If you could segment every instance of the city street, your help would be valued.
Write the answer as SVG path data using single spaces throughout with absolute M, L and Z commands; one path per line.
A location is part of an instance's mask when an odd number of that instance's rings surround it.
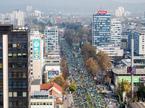
M 69 71 L 69 80 L 71 81 L 75 81 L 77 84 L 77 89 L 73 94 L 73 99 L 72 108 L 105 108 L 106 106 L 105 100 L 101 94 L 97 93 L 97 87 L 93 78 L 86 70 L 84 65 L 82 55 L 81 57 L 80 52 L 76 52 L 76 56 L 74 58 L 73 51 L 65 41 L 66 40 L 62 40 L 62 49 L 65 54 L 65 55 L 67 59 Z M 88 98 L 89 97 L 91 98 Z

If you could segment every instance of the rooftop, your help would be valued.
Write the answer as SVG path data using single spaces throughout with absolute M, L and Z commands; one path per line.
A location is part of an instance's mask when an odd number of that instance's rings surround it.
M 112 69 L 114 74 L 121 75 L 130 75 L 130 73 L 127 73 L 127 66 L 124 67 L 116 68 L 114 68 Z M 133 75 L 145 75 L 145 69 L 144 68 L 142 69 L 136 69 L 136 73 Z
M 31 85 L 40 85 L 40 79 L 36 79 L 32 81 Z
M 54 82 L 50 82 L 52 83 L 41 84 L 40 86 L 41 90 L 48 90 L 52 88 L 53 87 L 54 87 L 61 92 L 63 91 L 61 86 L 60 86 Z

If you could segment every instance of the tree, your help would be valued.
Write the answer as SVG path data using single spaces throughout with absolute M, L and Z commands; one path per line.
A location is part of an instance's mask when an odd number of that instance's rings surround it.
M 76 91 L 77 87 L 76 83 L 74 82 L 72 82 L 69 86 L 69 90 L 72 92 Z
M 122 95 L 123 102 L 125 99 L 126 95 L 130 93 L 131 91 L 131 86 L 130 82 L 126 81 L 128 80 L 124 80 L 120 83 L 119 84 L 118 91 L 123 94 Z
M 66 80 L 69 74 L 68 72 L 68 68 L 66 59 L 63 57 L 61 60 L 61 64 L 60 62 L 61 67 L 62 75 L 65 80 Z
M 111 84 L 111 79 L 109 75 L 107 73 L 107 76 L 106 74 L 104 78 L 105 82 L 105 83 L 110 84 Z
M 97 52 L 97 60 L 100 67 L 102 71 L 108 71 L 111 67 L 112 66 L 111 59 L 108 55 L 108 54 L 102 51 L 101 50 L 98 54 Z
M 68 86 L 68 82 L 64 79 L 62 75 L 58 76 L 51 80 L 53 81 L 62 87 L 64 91 Z
M 145 94 L 144 96 L 145 92 L 145 86 L 141 84 L 141 86 L 140 84 L 137 92 L 137 96 L 139 100 L 143 100 L 144 102 L 145 98 Z
M 96 61 L 96 59 L 95 61 L 92 57 L 87 60 L 86 61 L 86 66 L 89 72 L 90 71 L 95 77 L 99 69 L 99 67 Z
M 82 47 L 82 54 L 85 56 L 83 57 L 87 59 L 91 57 L 96 58 L 96 49 L 91 45 L 87 43 L 85 43 Z

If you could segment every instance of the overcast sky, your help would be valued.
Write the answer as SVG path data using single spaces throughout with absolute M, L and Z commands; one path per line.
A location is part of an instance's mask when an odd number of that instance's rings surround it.
M 14 9 L 23 9 L 28 5 L 32 5 L 34 8 L 39 9 L 44 11 L 53 10 L 61 11 L 74 12 L 92 12 L 96 10 L 97 9 L 102 9 L 113 10 L 119 6 L 124 6 L 126 10 L 132 11 L 135 12 L 140 12 L 145 11 L 145 0 L 0 0 L 0 12 L 3 12 L 10 11 Z

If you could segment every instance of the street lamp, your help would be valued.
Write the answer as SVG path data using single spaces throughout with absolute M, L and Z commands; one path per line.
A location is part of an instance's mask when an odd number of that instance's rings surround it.
M 134 88 L 133 77 L 134 71 L 133 73 L 134 60 L 134 37 L 132 33 L 131 40 L 131 69 L 132 67 L 131 72 L 131 86 L 132 98 L 133 100 L 134 92 Z

